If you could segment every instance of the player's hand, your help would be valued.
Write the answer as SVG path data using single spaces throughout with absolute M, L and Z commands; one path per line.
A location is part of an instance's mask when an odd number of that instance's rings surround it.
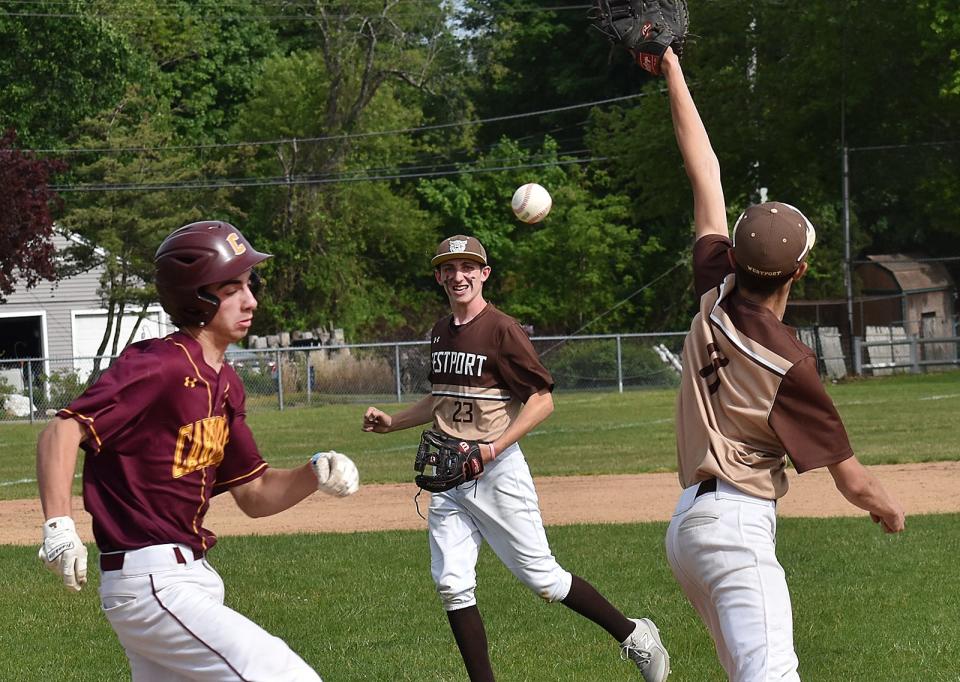
M 880 524 L 885 533 L 897 533 L 903 531 L 905 527 L 905 514 L 902 509 L 898 508 L 888 514 L 882 515 L 874 513 L 870 514 L 872 520 L 876 523 Z
M 310 461 L 318 482 L 318 490 L 335 496 L 342 497 L 355 493 L 359 487 L 359 472 L 353 461 L 344 454 L 334 451 L 328 451 L 315 453 Z
M 68 516 L 47 518 L 43 526 L 43 543 L 39 550 L 39 557 L 45 564 L 48 569 L 60 576 L 66 588 L 77 591 L 87 582 L 87 550 L 76 532 L 74 521 Z
M 367 408 L 363 419 L 362 430 L 366 432 L 388 433 L 392 424 L 392 417 L 386 413 L 372 406 Z

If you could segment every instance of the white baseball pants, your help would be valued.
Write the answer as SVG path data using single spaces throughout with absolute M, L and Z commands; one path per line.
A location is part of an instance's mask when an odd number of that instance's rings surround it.
M 101 571 L 100 597 L 103 611 L 114 630 L 129 659 L 134 682 L 169 682 L 192 681 L 215 682 L 320 682 L 320 677 L 283 641 L 223 604 L 224 588 L 222 579 L 205 558 L 195 560 L 190 549 L 183 545 L 165 544 L 126 552 L 121 570 Z
M 562 601 L 569 592 L 573 576 L 558 564 L 549 547 L 530 470 L 519 447 L 515 443 L 487 465 L 481 478 L 449 491 L 432 495 L 428 516 L 429 540 L 431 555 L 431 572 L 445 610 L 450 611 L 475 605 L 476 565 L 481 545 L 485 540 L 505 566 L 527 587 L 548 602 Z
M 794 650 L 791 603 L 784 572 L 775 554 L 776 530 L 775 502 L 748 495 L 718 479 L 717 490 L 696 497 L 698 484 L 683 491 L 667 531 L 666 548 L 669 564 L 682 589 L 711 633 L 721 663 L 731 682 L 799 682 L 798 660 Z

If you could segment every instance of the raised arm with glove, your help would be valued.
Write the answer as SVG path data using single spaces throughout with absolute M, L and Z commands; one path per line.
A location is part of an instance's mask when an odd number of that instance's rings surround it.
M 687 36 L 689 18 L 685 0 L 595 0 L 588 16 L 593 26 L 613 43 L 622 45 L 629 51 L 640 66 L 654 75 L 660 75 L 662 56 L 669 46 L 680 58 Z

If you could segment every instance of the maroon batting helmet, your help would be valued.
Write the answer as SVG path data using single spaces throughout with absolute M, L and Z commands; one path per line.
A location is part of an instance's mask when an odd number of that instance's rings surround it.
M 219 306 L 219 298 L 203 290 L 205 286 L 238 278 L 245 272 L 271 256 L 255 250 L 236 227 L 223 221 L 202 221 L 186 225 L 174 231 L 162 242 L 155 255 L 155 281 L 162 307 L 178 326 L 205 325 L 214 317 Z

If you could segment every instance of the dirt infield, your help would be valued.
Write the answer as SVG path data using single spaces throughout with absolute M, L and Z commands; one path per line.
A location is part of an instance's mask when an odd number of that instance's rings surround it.
M 204 525 L 219 535 L 260 535 L 305 532 L 347 532 L 426 528 L 426 523 L 417 514 L 414 503 L 415 486 L 411 484 L 364 485 L 355 496 L 339 499 L 317 494 L 292 509 L 271 517 L 253 520 L 241 514 L 228 494 L 215 499 Z M 662 474 L 557 477 L 535 479 L 545 522 L 549 526 L 577 523 L 620 523 L 668 520 L 679 492 L 676 474 Z M 960 462 L 940 462 L 925 464 L 872 466 L 870 470 L 904 503 L 907 514 L 950 513 L 960 510 L 954 494 L 960 487 Z M 782 516 L 815 517 L 858 515 L 865 513 L 846 502 L 836 491 L 829 473 L 823 469 L 802 476 L 792 475 L 790 492 L 778 505 L 778 514 Z M 39 543 L 42 514 L 38 500 L 0 501 L 0 544 L 35 544 Z M 82 509 L 80 500 L 74 498 L 74 514 L 80 535 L 85 541 L 92 540 L 89 517 Z M 425 492 L 419 499 L 420 509 L 425 512 L 429 499 Z

